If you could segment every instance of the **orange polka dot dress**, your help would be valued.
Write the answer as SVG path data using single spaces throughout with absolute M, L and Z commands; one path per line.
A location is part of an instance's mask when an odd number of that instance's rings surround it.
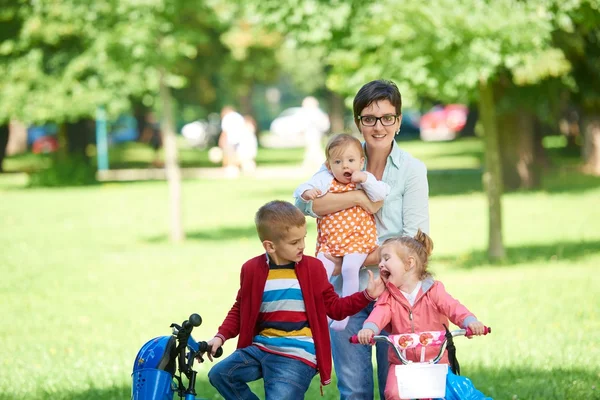
M 358 206 L 356 206 L 327 215 L 317 220 L 318 233 L 317 240 L 316 252 L 328 253 L 334 256 L 339 257 L 349 254 L 357 253 L 364 254 L 370 254 L 377 246 L 377 240 L 376 225 L 374 216 Z M 334 179 L 333 180 L 328 192 L 335 193 L 340 193 L 352 191 L 357 189 L 355 183 L 343 184 Z

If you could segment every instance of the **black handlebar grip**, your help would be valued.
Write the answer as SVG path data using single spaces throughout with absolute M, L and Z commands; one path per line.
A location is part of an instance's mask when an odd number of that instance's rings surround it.
M 222 347 L 219 347 L 216 351 L 214 357 L 217 358 L 221 357 L 223 353 L 223 351 Z
M 191 315 L 190 314 L 189 320 L 191 324 L 195 327 L 197 327 L 201 325 L 202 323 L 202 319 L 199 314 L 195 313 Z

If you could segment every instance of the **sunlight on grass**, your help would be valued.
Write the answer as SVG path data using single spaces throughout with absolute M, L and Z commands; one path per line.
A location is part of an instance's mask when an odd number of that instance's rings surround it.
M 11 174 L 0 177 L 0 274 L 0 312 L 5 322 L 0 325 L 0 399 L 128 399 L 132 364 L 138 349 L 151 338 L 170 334 L 169 323 L 180 322 L 194 312 L 202 314 L 204 324 L 195 330 L 196 340 L 211 338 L 232 303 L 238 288 L 239 268 L 245 260 L 263 251 L 254 231 L 253 214 L 260 205 L 272 199 L 291 200 L 291 193 L 298 182 L 242 179 L 237 181 L 193 180 L 183 182 L 184 225 L 188 240 L 178 246 L 168 242 L 168 194 L 166 182 L 143 182 L 63 189 L 24 189 L 19 177 Z M 444 177 L 457 185 L 441 185 L 431 199 L 431 234 L 436 246 L 430 267 L 451 293 L 494 329 L 492 336 L 456 341 L 461 368 L 481 390 L 496 399 L 597 399 L 600 365 L 600 314 L 600 282 L 596 268 L 600 262 L 600 186 L 597 179 L 569 191 L 567 182 L 579 182 L 579 175 L 572 173 L 559 191 L 551 188 L 529 193 L 512 193 L 504 196 L 504 237 L 508 253 L 506 263 L 491 266 L 486 260 L 487 210 L 484 194 L 475 187 L 477 180 L 460 174 Z M 197 393 L 205 398 L 219 398 L 207 381 L 208 364 L 199 366 Z M 436 158 L 442 144 L 410 144 L 414 152 Z M 314 220 L 309 220 L 307 243 L 315 243 L 316 231 Z M 321 399 L 317 378 L 306 398 Z M 334 385 L 325 387 L 325 399 L 339 398 Z M 469 141 L 462 152 L 456 146 L 454 154 L 477 152 Z M 234 351 L 234 341 L 225 345 L 225 356 Z M 550 176 L 553 185 L 560 179 Z

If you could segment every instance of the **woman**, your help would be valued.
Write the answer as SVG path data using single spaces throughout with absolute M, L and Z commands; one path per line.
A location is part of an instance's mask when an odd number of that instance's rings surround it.
M 354 99 L 353 108 L 355 122 L 364 139 L 364 146 L 366 157 L 366 170 L 390 186 L 392 190 L 384 202 L 372 203 L 364 192 L 328 193 L 324 196 L 311 201 L 305 201 L 300 197 L 296 197 L 296 205 L 307 215 L 316 216 L 330 214 L 357 205 L 375 214 L 377 226 L 379 243 L 390 237 L 404 235 L 414 236 L 420 228 L 425 233 L 429 233 L 428 190 L 427 171 L 423 163 L 398 147 L 394 137 L 399 133 L 401 122 L 401 95 L 396 85 L 392 81 L 376 80 L 366 84 L 359 90 Z M 362 328 L 363 323 L 372 310 L 374 302 L 350 318 L 347 327 L 344 331 L 330 330 L 335 371 L 337 376 L 340 399 L 373 399 L 374 383 L 371 356 L 371 347 L 351 345 L 348 339 Z M 380 397 L 384 399 L 383 392 L 387 376 L 387 348 L 382 344 L 377 345 L 377 357 Z M 375 273 L 378 273 L 378 259 L 376 250 L 368 256 L 364 264 Z M 367 269 L 361 269 L 360 290 L 364 289 L 368 281 Z M 338 291 L 341 286 L 340 279 L 333 278 L 332 282 Z

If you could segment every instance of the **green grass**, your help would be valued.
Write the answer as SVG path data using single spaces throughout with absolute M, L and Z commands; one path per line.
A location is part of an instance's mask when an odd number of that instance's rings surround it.
M 0 178 L 0 316 L 0 399 L 128 399 L 132 364 L 139 347 L 151 338 L 169 334 L 169 323 L 183 321 L 192 311 L 202 314 L 204 324 L 195 331 L 196 339 L 210 339 L 231 305 L 237 290 L 240 263 L 263 250 L 254 233 L 253 212 L 269 199 L 289 199 L 297 182 L 242 179 L 237 181 L 189 180 L 183 183 L 184 226 L 189 240 L 177 246 L 168 242 L 167 185 L 163 182 L 143 182 L 62 189 L 24 189 L 23 177 L 9 174 Z M 569 169 L 552 171 L 544 180 L 544 189 L 529 193 L 518 192 L 504 195 L 504 236 L 509 258 L 501 265 L 489 265 L 485 259 L 487 226 L 485 197 L 481 190 L 479 171 L 431 173 L 431 232 L 435 245 L 431 267 L 437 278 L 443 280 L 449 290 L 495 331 L 487 337 L 456 341 L 463 373 L 471 378 L 479 389 L 496 399 L 600 399 L 600 314 L 600 280 L 597 266 L 600 262 L 600 179 L 582 176 Z M 448 144 L 401 143 L 411 152 L 423 158 L 431 169 L 436 160 L 445 157 L 444 164 L 461 169 L 478 156 L 477 141 L 462 141 Z M 197 392 L 206 398 L 219 398 L 206 379 L 209 364 L 199 366 Z M 306 398 L 321 399 L 316 377 Z M 339 398 L 334 384 L 324 388 L 326 399 Z M 315 243 L 315 223 L 310 220 L 308 243 Z M 232 353 L 234 343 L 225 344 L 225 355 Z

